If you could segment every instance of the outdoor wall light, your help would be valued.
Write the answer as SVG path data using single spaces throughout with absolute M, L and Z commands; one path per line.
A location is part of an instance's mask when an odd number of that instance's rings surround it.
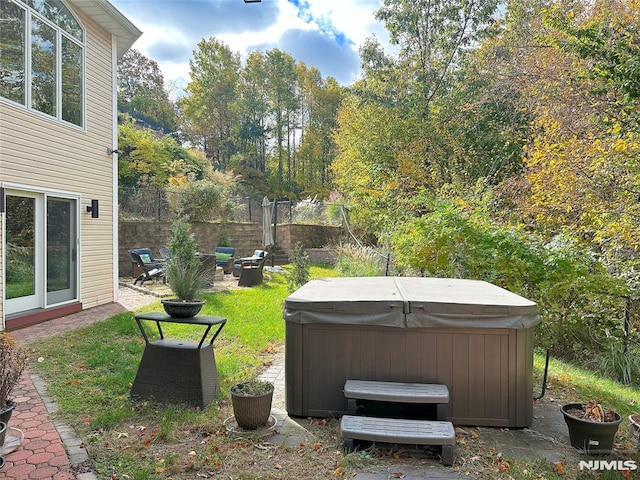
M 114 154 L 118 154 L 120 153 L 118 149 L 107 148 L 107 153 L 110 155 L 116 153 Z
M 99 218 L 99 202 L 96 198 L 91 200 L 91 205 L 87 205 L 86 207 L 86 211 L 91 214 L 91 218 Z

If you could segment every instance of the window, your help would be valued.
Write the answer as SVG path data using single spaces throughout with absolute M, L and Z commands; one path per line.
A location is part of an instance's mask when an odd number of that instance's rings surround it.
M 81 25 L 61 0 L 0 0 L 0 97 L 66 122 L 79 126 L 84 126 L 84 31 Z

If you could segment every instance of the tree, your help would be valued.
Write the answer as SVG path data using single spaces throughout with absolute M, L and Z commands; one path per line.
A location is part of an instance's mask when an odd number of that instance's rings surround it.
M 162 130 L 165 134 L 175 131 L 177 121 L 173 105 L 165 88 L 163 76 L 157 63 L 143 55 L 138 50 L 130 49 L 123 55 L 118 64 L 118 109 L 141 118 L 152 128 Z
M 179 145 L 172 136 L 168 135 L 158 137 L 156 133 L 150 129 L 144 128 L 137 128 L 134 122 L 130 119 L 119 125 L 118 142 L 120 153 L 118 157 L 118 164 L 119 186 L 124 187 L 155 188 L 163 188 L 168 185 L 171 178 L 187 178 L 193 180 L 201 178 L 205 175 L 206 160 L 195 151 L 187 149 Z
M 198 145 L 217 168 L 226 169 L 231 158 L 237 151 L 236 143 L 238 128 L 238 108 L 236 99 L 239 82 L 240 55 L 231 51 L 228 46 L 214 38 L 199 41 L 193 58 L 190 62 L 190 72 L 191 80 L 186 88 L 186 95 L 179 103 L 185 118 L 184 129 L 194 144 Z
M 265 57 L 262 52 L 254 51 L 249 54 L 245 65 L 241 72 L 239 91 L 240 130 L 239 135 L 239 155 L 231 161 L 232 168 L 252 168 L 264 173 L 266 172 L 266 162 L 268 133 L 267 116 L 269 105 L 267 95 L 267 78 Z
M 266 53 L 266 60 L 267 88 L 269 104 L 269 112 L 273 126 L 272 128 L 275 141 L 274 159 L 276 163 L 276 180 L 279 185 L 283 185 L 286 165 L 287 183 L 291 184 L 291 157 L 292 153 L 291 142 L 292 135 L 295 135 L 295 126 L 292 122 L 298 107 L 296 94 L 297 80 L 295 66 L 295 61 L 291 55 L 278 49 L 272 49 Z
M 397 49 L 396 56 L 387 56 L 375 39 L 368 40 L 361 50 L 364 78 L 351 89 L 355 98 L 348 99 L 340 112 L 336 139 L 339 149 L 332 170 L 336 183 L 346 197 L 355 201 L 353 208 L 357 208 L 370 226 L 392 225 L 401 205 L 423 188 L 434 191 L 458 178 L 466 178 L 456 171 L 461 166 L 471 172 L 480 156 L 492 146 L 476 153 L 471 150 L 475 125 L 468 121 L 470 109 L 477 108 L 470 95 L 479 92 L 483 87 L 464 86 L 469 96 L 459 95 L 461 80 L 468 83 L 471 77 L 461 73 L 467 57 L 492 21 L 497 4 L 495 0 L 475 2 L 444 0 L 417 3 L 407 0 L 385 0 L 375 17 L 384 22 Z M 469 179 L 472 184 L 481 174 L 490 174 L 491 168 L 482 168 Z M 455 110 L 465 110 L 464 114 L 454 117 Z M 413 214 L 421 215 L 419 207 Z
M 426 120 L 429 118 L 431 104 L 446 87 L 450 73 L 460 62 L 465 53 L 479 37 L 486 25 L 491 22 L 498 4 L 497 0 L 486 0 L 469 2 L 464 0 L 438 0 L 426 2 L 416 2 L 409 0 L 384 0 L 382 8 L 376 13 L 376 18 L 384 22 L 390 34 L 391 43 L 399 48 L 398 57 L 395 63 L 395 78 L 404 88 L 405 103 Z

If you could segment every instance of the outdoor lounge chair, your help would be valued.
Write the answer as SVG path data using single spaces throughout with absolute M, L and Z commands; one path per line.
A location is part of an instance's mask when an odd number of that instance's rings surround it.
M 150 249 L 144 248 L 141 248 L 135 249 L 129 251 L 132 261 L 137 268 L 139 273 L 134 280 L 134 286 L 139 282 L 141 286 L 146 281 L 157 278 L 164 279 L 164 264 L 154 259 Z
M 268 252 L 264 250 L 255 250 L 253 255 L 250 257 L 245 257 L 235 260 L 233 266 L 233 274 L 235 277 L 239 277 L 241 273 L 242 265 L 250 264 L 256 266 L 258 266 L 263 259 L 268 255 Z
M 233 247 L 229 247 L 219 246 L 215 248 L 216 260 L 216 266 L 222 267 L 225 274 L 232 273 L 235 257 L 236 249 Z
M 263 281 L 263 269 L 269 256 L 269 252 L 263 252 L 266 254 L 256 263 L 254 258 L 249 257 L 240 263 L 240 271 L 238 285 L 241 286 L 250 287 L 261 284 Z

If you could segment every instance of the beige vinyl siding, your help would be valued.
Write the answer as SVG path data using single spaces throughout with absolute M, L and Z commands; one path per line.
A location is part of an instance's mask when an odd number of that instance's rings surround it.
M 111 36 L 97 27 L 95 23 L 83 15 L 78 15 L 86 31 L 85 66 L 86 84 L 85 130 L 57 122 L 53 119 L 4 102 L 0 102 L 0 181 L 54 191 L 58 190 L 80 194 L 80 296 L 85 308 L 114 301 L 113 256 L 114 225 L 112 196 L 113 192 L 113 166 L 114 156 L 108 154 L 106 149 L 113 145 L 112 57 Z M 99 199 L 99 218 L 93 219 L 85 209 L 92 199 Z

